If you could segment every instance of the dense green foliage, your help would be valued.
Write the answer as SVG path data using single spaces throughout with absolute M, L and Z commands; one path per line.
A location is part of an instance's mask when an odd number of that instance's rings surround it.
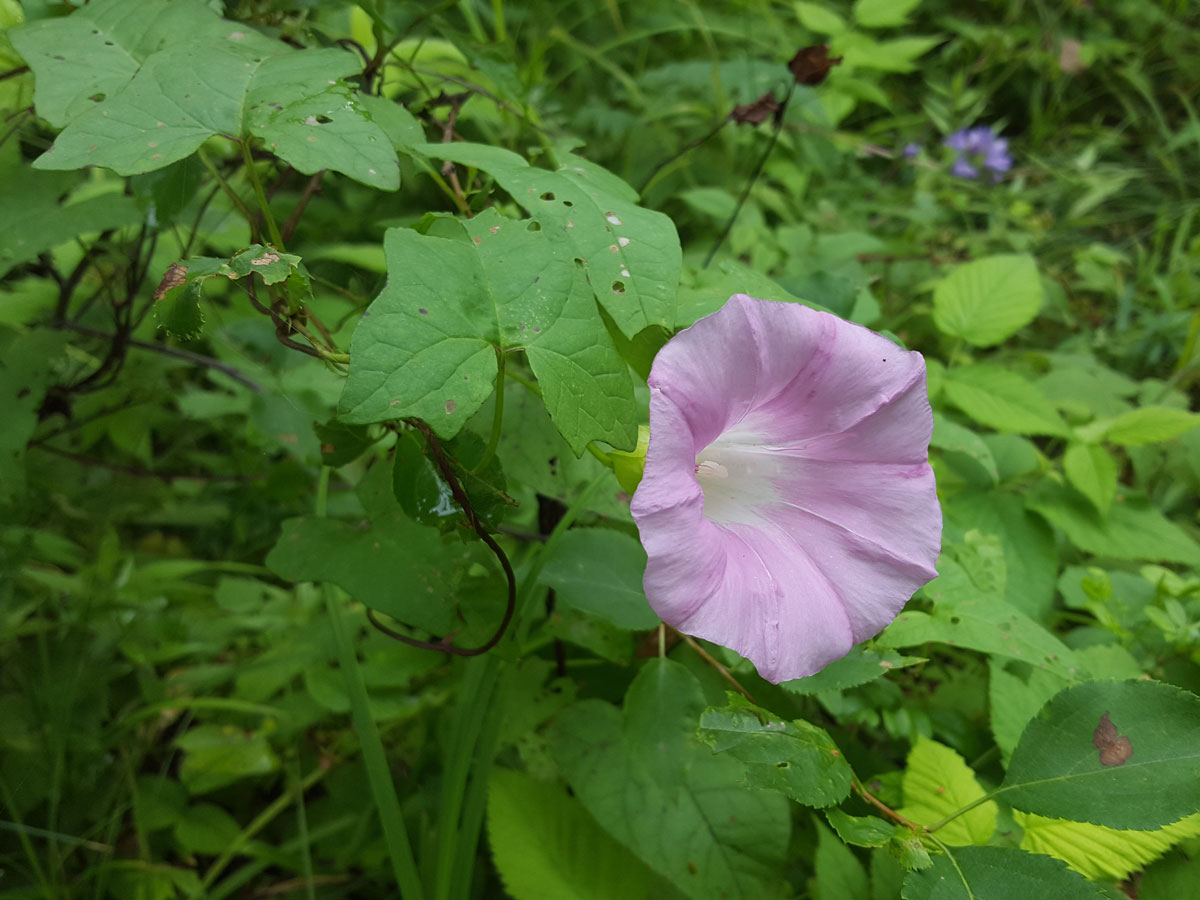
M 339 2 L 335 0 L 0 0 L 0 686 L 0 898 L 347 898 L 577 900 L 636 898 L 873 900 L 1200 897 L 1200 415 L 1191 412 L 1200 366 L 1200 25 L 1188 0 L 1052 3 L 1045 0 L 738 0 Z M 732 652 L 660 629 L 640 587 L 644 562 L 620 461 L 645 423 L 649 364 L 664 340 L 738 293 L 821 306 L 924 353 L 936 422 L 931 453 L 946 522 L 938 575 L 886 631 L 817 675 L 774 686 Z M 975 125 L 1006 137 L 1013 168 L 957 178 L 947 136 Z M 822 83 L 798 83 L 787 63 L 802 46 L 826 44 L 839 60 Z

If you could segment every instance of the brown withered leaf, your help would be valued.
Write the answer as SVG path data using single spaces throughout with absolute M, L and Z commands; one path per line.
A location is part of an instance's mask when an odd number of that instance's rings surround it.
M 757 125 L 762 123 L 779 111 L 780 106 L 770 91 L 769 91 L 750 103 L 737 105 L 730 114 L 730 118 L 738 124 L 746 124 Z
M 1111 722 L 1109 712 L 1104 712 L 1093 735 L 1093 746 L 1099 750 L 1099 761 L 1102 766 L 1121 766 L 1132 756 L 1133 750 L 1131 742 L 1128 736 L 1118 734 L 1118 728 Z
M 798 84 L 810 86 L 818 85 L 825 80 L 833 66 L 842 63 L 842 57 L 833 58 L 829 56 L 829 48 L 827 44 L 808 46 L 800 49 L 788 63 L 788 67 Z
M 168 268 L 153 295 L 155 301 L 161 301 L 171 289 L 184 284 L 186 280 L 187 267 L 179 263 L 173 263 Z

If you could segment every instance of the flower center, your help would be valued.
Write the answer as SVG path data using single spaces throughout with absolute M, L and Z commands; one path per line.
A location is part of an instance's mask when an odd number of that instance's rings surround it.
M 758 436 L 734 434 L 727 432 L 697 454 L 695 466 L 695 477 L 704 494 L 704 516 L 716 524 L 751 524 L 762 522 L 761 508 L 778 502 L 778 494 L 772 478 L 779 473 L 781 458 L 763 446 Z

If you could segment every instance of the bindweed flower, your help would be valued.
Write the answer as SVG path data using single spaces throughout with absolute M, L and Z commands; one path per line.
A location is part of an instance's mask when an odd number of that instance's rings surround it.
M 651 606 L 664 621 L 680 630 L 726 646 L 750 659 L 764 678 L 775 683 L 815 673 L 888 625 L 916 589 L 934 577 L 941 532 L 941 513 L 927 456 L 932 425 L 923 358 L 860 326 L 797 304 L 771 302 L 737 293 L 718 311 L 677 334 L 656 355 L 650 377 L 650 435 L 643 477 L 630 506 L 649 558 L 643 582 Z
M 1008 152 L 1008 140 L 998 136 L 990 127 L 981 126 L 955 132 L 948 136 L 942 143 L 956 152 L 956 156 L 950 168 L 950 173 L 958 177 L 973 179 L 979 176 L 979 166 L 991 171 L 995 179 L 1012 167 L 1012 159 Z

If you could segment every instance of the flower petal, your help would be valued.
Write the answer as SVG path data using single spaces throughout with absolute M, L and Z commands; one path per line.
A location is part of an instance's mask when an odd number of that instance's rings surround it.
M 806 307 L 735 295 L 721 310 L 679 333 L 658 353 L 649 378 L 651 431 L 644 476 L 630 506 L 649 557 L 644 583 L 651 605 L 664 620 L 680 629 L 731 647 L 752 660 L 764 677 L 776 682 L 814 673 L 890 623 L 915 589 L 933 577 L 940 542 L 941 516 L 927 455 L 933 420 L 925 393 L 924 360 L 869 330 Z

